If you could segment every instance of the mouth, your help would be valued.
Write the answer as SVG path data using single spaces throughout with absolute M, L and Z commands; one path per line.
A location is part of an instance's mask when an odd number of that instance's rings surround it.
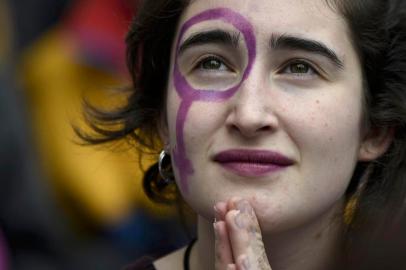
M 279 153 L 271 151 L 265 150 L 258 150 L 232 149 L 217 153 L 214 157 L 214 161 L 220 164 L 224 168 L 238 175 L 248 177 L 257 177 L 276 172 L 284 169 L 294 164 L 293 160 Z

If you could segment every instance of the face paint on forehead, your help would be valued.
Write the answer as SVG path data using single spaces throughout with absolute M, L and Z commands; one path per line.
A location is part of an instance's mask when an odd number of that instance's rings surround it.
M 187 177 L 194 172 L 191 162 L 186 155 L 186 150 L 184 140 L 184 127 L 188 112 L 194 101 L 220 102 L 232 97 L 249 75 L 256 56 L 256 42 L 253 28 L 247 19 L 240 14 L 230 9 L 224 8 L 217 8 L 208 10 L 198 14 L 185 22 L 180 30 L 178 39 L 176 45 L 176 53 L 174 63 L 173 80 L 175 88 L 181 99 L 181 103 L 177 114 L 176 125 L 176 139 L 177 143 L 172 153 L 175 165 L 178 169 L 178 173 L 181 187 L 184 193 L 188 193 L 188 182 Z M 236 85 L 224 91 L 219 91 L 216 89 L 206 90 L 196 89 L 192 87 L 181 73 L 177 62 L 180 43 L 186 31 L 192 26 L 198 23 L 210 20 L 220 20 L 233 26 L 241 33 L 245 41 L 248 53 L 248 62 L 240 82 Z

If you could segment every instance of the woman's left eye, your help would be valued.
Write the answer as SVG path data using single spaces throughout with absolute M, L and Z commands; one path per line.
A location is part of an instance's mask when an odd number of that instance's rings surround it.
M 282 73 L 295 75 L 296 76 L 306 76 L 317 75 L 318 73 L 309 63 L 302 61 L 296 61 L 290 63 L 282 69 Z

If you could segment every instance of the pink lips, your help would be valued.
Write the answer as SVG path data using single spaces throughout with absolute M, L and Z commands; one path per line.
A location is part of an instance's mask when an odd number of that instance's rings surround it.
M 260 150 L 227 150 L 219 153 L 214 156 L 214 161 L 218 162 L 225 168 L 234 172 L 239 175 L 243 176 L 252 177 L 256 177 L 280 170 L 292 165 L 295 162 L 281 154 L 272 151 Z

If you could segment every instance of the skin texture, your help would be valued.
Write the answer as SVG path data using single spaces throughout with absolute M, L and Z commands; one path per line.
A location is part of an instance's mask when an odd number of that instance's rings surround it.
M 369 136 L 368 130 L 363 130 L 362 113 L 363 96 L 360 63 L 350 40 L 348 27 L 343 18 L 328 7 L 323 0 L 306 1 L 302 0 L 258 0 L 254 1 L 232 0 L 196 0 L 183 12 L 173 47 L 166 105 L 168 132 L 164 139 L 174 157 L 175 176 L 184 198 L 198 214 L 198 241 L 191 255 L 192 269 L 242 269 L 243 261 L 250 265 L 249 269 L 272 269 L 306 270 L 329 269 L 334 257 L 339 256 L 339 241 L 341 234 L 341 213 L 344 202 L 343 197 L 357 162 L 375 159 L 385 151 L 389 141 L 385 136 Z M 254 177 L 241 176 L 225 168 L 213 159 L 217 153 L 231 149 L 265 150 L 277 152 L 293 160 L 293 165 L 277 171 Z M 288 47 L 277 48 L 270 46 L 272 40 L 282 36 L 291 36 L 321 43 L 334 52 L 342 66 L 322 54 Z M 179 49 L 186 40 L 196 34 L 212 30 L 220 30 L 238 37 L 238 47 L 211 42 L 192 46 L 180 54 Z M 242 201 L 243 211 L 237 207 L 237 201 Z M 215 254 L 207 253 L 216 246 Z M 217 222 L 214 229 L 212 222 L 215 217 Z M 218 212 L 212 210 L 215 204 Z
M 188 185 L 187 176 L 193 173 L 192 165 L 189 159 L 187 158 L 183 133 L 187 114 L 194 101 L 220 102 L 231 97 L 238 90 L 240 86 L 248 76 L 255 58 L 255 39 L 252 27 L 242 16 L 229 9 L 218 8 L 205 11 L 197 15 L 185 22 L 180 31 L 179 37 L 176 48 L 179 50 L 180 41 L 188 29 L 195 24 L 207 20 L 214 20 L 218 19 L 231 24 L 243 33 L 244 38 L 247 42 L 249 59 L 248 65 L 245 69 L 244 74 L 239 84 L 224 91 L 218 91 L 218 89 L 203 90 L 194 88 L 180 72 L 179 65 L 177 61 L 178 57 L 175 57 L 175 65 L 173 73 L 175 88 L 182 99 L 176 122 L 176 130 L 177 144 L 172 153 L 178 171 L 180 182 L 180 186 L 184 193 L 188 193 Z

